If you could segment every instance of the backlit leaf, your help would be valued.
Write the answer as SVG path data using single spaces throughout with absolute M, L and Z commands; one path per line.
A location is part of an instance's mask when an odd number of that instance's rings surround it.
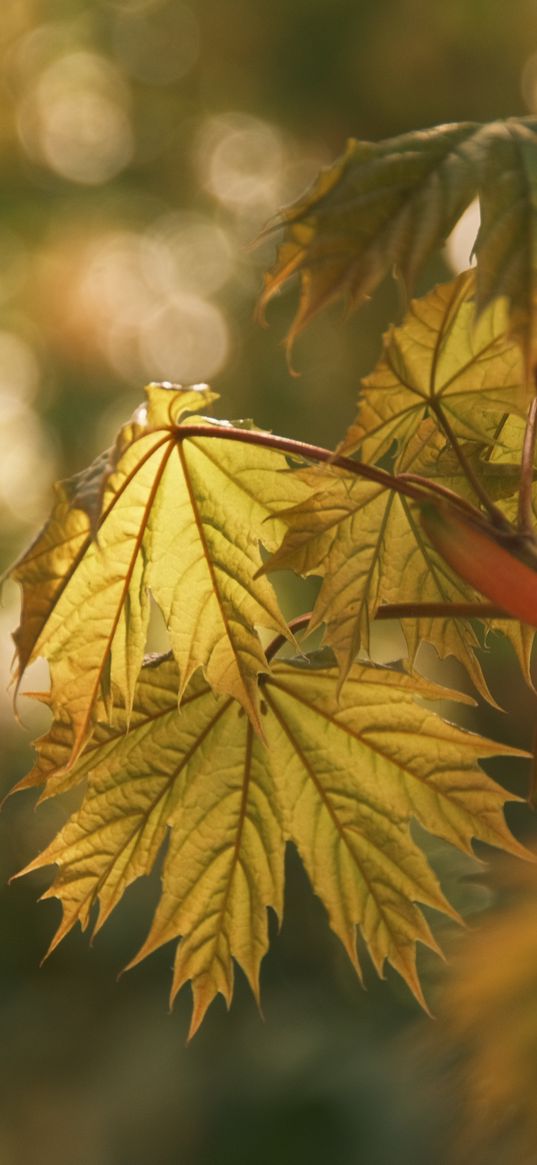
M 311 631 L 325 623 L 327 641 L 333 648 L 345 676 L 361 645 L 368 649 L 370 625 L 380 601 L 381 574 L 385 532 L 393 501 L 392 491 L 332 467 L 299 471 L 302 481 L 310 487 L 310 497 L 284 514 L 288 529 L 282 544 L 265 566 L 266 571 L 289 569 L 302 576 L 319 575 L 324 581 L 314 606 L 309 627 Z
M 357 419 L 350 428 L 339 450 L 346 455 L 360 447 L 362 457 L 368 460 L 380 458 L 396 440 L 399 446 L 410 438 L 424 418 L 439 404 L 455 434 L 461 439 L 487 441 L 491 424 L 490 415 L 497 420 L 503 412 L 525 414 L 532 390 L 527 387 L 520 348 L 506 334 L 508 319 L 504 302 L 496 301 L 476 318 L 472 273 L 464 273 L 452 282 L 439 286 L 422 298 L 413 301 L 402 325 L 391 329 L 385 337 L 383 355 L 375 370 L 362 381 Z
M 100 478 L 98 518 L 81 507 L 78 491 L 69 483 L 60 488 L 52 519 L 12 573 L 23 587 L 23 612 L 16 638 L 20 671 L 37 656 L 45 656 L 51 668 L 53 716 L 71 723 L 74 756 L 88 735 L 98 698 L 108 699 L 111 683 L 120 689 L 129 708 L 146 646 L 150 593 L 161 608 L 181 674 L 181 693 L 199 666 L 215 690 L 236 697 L 259 728 L 257 675 L 268 668 L 256 627 L 286 634 L 286 625 L 267 579 L 254 577 L 261 565 L 260 538 L 269 546 L 276 544 L 277 523 L 266 522 L 298 496 L 301 485 L 287 469 L 287 459 L 277 451 L 219 439 L 227 424 L 203 419 L 201 435 L 187 436 L 185 414 L 210 402 L 214 395 L 207 389 L 183 389 L 154 385 L 148 388 L 148 402 L 121 431 Z
M 12 570 L 13 577 L 23 583 L 21 623 L 13 638 L 17 649 L 19 680 L 32 657 L 33 649 L 48 618 L 51 609 L 63 589 L 66 580 L 83 551 L 101 509 L 103 479 L 108 467 L 109 453 L 105 452 L 86 470 L 70 479 L 56 484 L 54 488 L 55 502 L 51 516 L 30 547 Z
M 310 630 L 324 623 L 326 640 L 333 647 L 344 678 L 360 647 L 368 651 L 371 623 L 382 604 L 480 602 L 480 596 L 463 580 L 459 579 L 427 541 L 415 504 L 402 496 L 334 466 L 300 471 L 300 476 L 311 491 L 310 497 L 284 514 L 288 530 L 282 544 L 265 566 L 265 570 L 290 569 L 301 575 L 321 575 L 323 582 L 313 609 Z M 412 662 L 423 639 L 433 644 L 442 657 L 453 655 L 463 663 L 480 694 L 494 703 L 475 651 L 481 645 L 470 620 L 451 617 L 414 617 L 403 620 L 403 628 Z M 405 450 L 399 466 L 400 470 L 421 472 L 425 463 L 434 466 L 433 455 L 438 456 L 439 434 L 432 422 L 424 422 Z M 441 483 L 453 486 L 459 482 L 452 469 L 453 477 L 444 476 Z
M 98 930 L 134 879 L 150 872 L 164 840 L 168 838 L 160 898 L 149 934 L 133 963 L 170 940 L 179 938 L 171 997 L 191 979 L 194 1001 L 191 1032 L 195 1031 L 214 996 L 221 992 L 229 1006 L 233 990 L 233 960 L 239 962 L 257 997 L 260 963 L 267 948 L 267 907 L 283 914 L 283 848 L 288 838 L 296 844 L 313 887 L 325 905 L 330 922 L 357 970 L 356 932 L 359 928 L 379 975 L 388 960 L 423 1002 L 415 962 L 417 941 L 437 947 L 419 904 L 454 915 L 409 827 L 413 818 L 431 833 L 470 853 L 472 837 L 523 856 L 525 852 L 508 832 L 502 813 L 507 794 L 480 770 L 477 758 L 517 752 L 448 724 L 415 699 L 433 700 L 447 696 L 438 686 L 385 668 L 355 664 L 339 696 L 337 668 L 323 661 L 277 662 L 261 683 L 264 741 L 233 699 L 217 697 L 198 674 L 193 680 L 178 711 L 179 674 L 171 656 L 147 663 L 138 679 L 128 731 L 128 711 L 119 695 L 110 724 L 102 724 L 69 774 L 69 783 L 87 778 L 85 798 L 55 839 L 24 871 L 56 863 L 60 872 L 46 895 L 61 900 L 63 916 L 52 947 L 79 921 L 86 928 L 96 902 Z M 47 754 L 55 757 L 60 782 L 69 746 L 56 732 Z
M 187 981 L 193 985 L 192 1034 L 219 993 L 230 1006 L 237 964 L 259 1000 L 260 966 L 268 948 L 268 911 L 283 918 L 285 845 L 294 844 L 331 924 L 360 976 L 359 939 L 380 976 L 390 963 L 425 1006 L 417 971 L 416 944 L 438 949 L 430 928 L 429 909 L 456 918 L 420 843 L 421 829 L 471 854 L 473 839 L 525 856 L 503 820 L 507 794 L 478 767 L 480 757 L 527 755 L 463 731 L 432 713 L 431 700 L 458 698 L 424 679 L 355 659 L 370 651 L 371 620 L 399 613 L 412 665 L 423 641 L 463 662 L 481 695 L 492 702 L 478 656 L 497 630 L 509 638 L 529 684 L 534 633 L 487 603 L 456 571 L 506 603 L 515 559 L 503 553 L 503 590 L 493 588 L 482 562 L 499 563 L 498 534 L 530 552 L 537 516 L 533 427 L 537 341 L 537 118 L 445 126 L 375 144 L 350 142 L 343 158 L 321 175 L 314 189 L 283 213 L 284 237 L 274 269 L 266 278 L 261 307 L 296 273 L 301 301 L 288 341 L 326 304 L 341 296 L 358 306 L 393 268 L 409 288 L 477 191 L 483 220 L 475 246 L 477 268 L 413 301 L 401 326 L 390 328 L 378 366 L 362 383 L 357 417 L 337 453 L 237 424 L 193 416 L 215 399 L 208 386 L 149 385 L 146 402 L 120 431 L 114 447 L 85 471 L 57 487 L 51 519 L 11 572 L 22 588 L 22 620 L 16 633 L 17 681 L 39 655 L 49 664 L 51 728 L 37 744 L 36 763 L 17 788 L 40 787 L 42 800 L 78 789 L 62 829 L 26 871 L 55 863 L 59 871 L 46 896 L 59 898 L 63 914 L 51 948 L 78 922 L 99 931 L 133 882 L 162 865 L 160 894 L 148 935 L 129 967 L 170 941 L 176 943 L 172 999 Z M 324 627 L 327 649 L 309 657 L 273 662 L 283 642 L 294 641 L 267 574 L 283 568 L 321 578 L 313 613 L 299 616 L 295 626 Z M 147 657 L 152 604 L 165 624 L 170 652 Z M 507 607 L 531 617 L 532 570 L 518 564 L 528 602 Z M 468 524 L 448 507 L 454 496 L 478 523 Z M 476 561 L 477 529 L 489 529 L 493 532 Z M 469 609 L 501 617 L 476 620 L 457 615 Z

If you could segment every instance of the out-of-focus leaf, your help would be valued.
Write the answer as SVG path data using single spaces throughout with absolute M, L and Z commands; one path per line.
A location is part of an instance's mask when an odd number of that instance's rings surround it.
M 280 214 L 286 232 L 274 268 L 266 275 L 261 304 L 262 309 L 294 273 L 299 273 L 301 282 L 300 306 L 288 337 L 289 344 L 318 311 L 335 298 L 344 296 L 358 306 L 396 265 L 410 285 L 433 249 L 445 239 L 474 195 L 475 179 L 471 166 L 469 149 L 479 128 L 475 122 L 442 126 L 374 143 L 349 140 L 345 154 L 322 172 L 311 190 Z
M 214 689 L 239 699 L 258 728 L 257 674 L 268 669 L 256 626 L 286 634 L 286 625 L 268 580 L 255 577 L 262 562 L 258 540 L 274 545 L 276 526 L 267 521 L 296 497 L 301 483 L 288 472 L 285 456 L 275 451 L 217 439 L 223 423 L 202 419 L 209 436 L 187 437 L 185 414 L 210 402 L 214 395 L 207 388 L 185 389 L 154 385 L 148 388 L 148 402 L 123 429 L 101 475 L 92 475 L 92 499 L 102 497 L 98 520 L 70 483 L 60 489 L 52 519 L 12 573 L 23 588 L 22 619 L 16 638 L 20 670 L 40 655 L 49 660 L 52 682 L 52 709 L 55 719 L 71 722 L 74 756 L 88 736 L 98 698 L 107 700 L 111 684 L 116 684 L 130 707 L 146 644 L 150 592 L 162 611 L 181 672 L 181 693 L 196 669 L 201 666 Z
M 153 661 L 141 670 L 130 717 L 120 696 L 109 724 L 101 725 L 68 776 L 70 783 L 87 777 L 87 789 L 81 805 L 46 850 L 27 866 L 27 872 L 55 862 L 60 873 L 47 894 L 61 900 L 63 916 L 52 947 L 79 921 L 86 927 L 95 901 L 100 905 L 95 928 L 101 927 L 131 882 L 151 870 L 163 841 L 168 837 L 160 899 L 149 934 L 133 963 L 168 941 L 179 937 L 171 998 L 188 979 L 192 981 L 194 1004 L 191 1032 L 195 1031 L 214 996 L 220 992 L 230 1005 L 233 988 L 233 958 L 240 964 L 257 996 L 260 962 L 268 946 L 266 907 L 282 914 L 284 845 L 287 838 L 296 844 L 313 886 L 357 970 L 356 927 L 360 930 L 379 975 L 390 961 L 423 1003 L 415 962 L 417 941 L 437 948 L 418 903 L 454 915 L 409 828 L 412 817 L 431 833 L 470 853 L 473 837 L 524 857 L 525 851 L 509 833 L 502 813 L 507 794 L 480 770 L 477 758 L 517 752 L 448 724 L 415 699 L 435 700 L 447 694 L 436 685 L 384 668 L 355 664 L 340 696 L 336 667 L 307 661 L 278 663 L 261 683 L 264 717 L 264 742 L 234 700 L 217 697 L 199 676 L 194 678 L 178 711 L 179 674 L 171 657 Z M 68 749 L 57 734 L 49 749 L 61 775 Z
M 535 118 L 513 119 L 498 121 L 484 128 L 484 148 L 479 168 L 479 195 L 481 207 L 481 225 L 475 247 L 477 259 L 477 290 L 480 307 L 484 308 L 499 296 L 506 297 L 510 306 L 510 331 L 518 340 L 524 354 L 526 367 L 531 371 L 537 357 L 537 122 Z
M 432 251 L 442 244 L 471 199 L 479 192 L 482 221 L 476 244 L 478 304 L 481 311 L 498 296 L 508 300 L 509 330 L 521 345 L 528 374 L 534 362 L 537 346 L 536 310 L 537 250 L 537 119 L 528 116 L 482 125 L 475 123 L 444 125 L 374 143 L 350 140 L 344 155 L 321 173 L 314 187 L 279 216 L 285 232 L 274 267 L 265 278 L 261 309 L 295 273 L 300 276 L 300 304 L 288 337 L 289 344 L 318 311 L 334 299 L 344 297 L 353 305 L 359 305 L 394 267 L 410 287 Z
M 449 1087 L 455 1091 L 457 1120 L 449 1141 L 450 1152 L 445 1159 L 451 1163 L 481 1161 L 497 1165 L 510 1161 L 531 1163 L 536 1151 L 537 1119 L 534 1100 L 537 1083 L 537 886 L 534 865 L 501 870 L 494 880 L 504 899 L 503 907 L 482 920 L 478 931 L 468 932 L 455 953 L 450 977 L 438 999 L 438 1023 L 420 1050 L 429 1065 L 440 1062 L 457 1066 L 456 1074 L 449 1073 Z

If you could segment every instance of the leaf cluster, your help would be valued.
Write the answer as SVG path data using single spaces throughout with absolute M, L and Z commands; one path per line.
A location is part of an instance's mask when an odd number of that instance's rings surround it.
M 470 271 L 412 302 L 402 323 L 388 331 L 379 363 L 361 385 L 356 417 L 336 452 L 203 415 L 217 397 L 207 386 L 148 385 L 145 402 L 121 429 L 114 446 L 87 470 L 57 487 L 51 518 L 11 572 L 22 588 L 22 618 L 16 634 L 17 684 L 31 661 L 43 656 L 49 664 L 51 728 L 37 744 L 36 764 L 18 788 L 38 786 L 44 799 L 83 784 L 81 805 L 27 871 L 55 863 L 59 871 L 46 895 L 60 899 L 63 914 L 53 946 L 76 924 L 102 926 L 133 880 L 149 873 L 165 850 L 160 899 L 146 940 L 130 966 L 169 940 L 178 940 L 171 995 L 192 982 L 194 1032 L 216 994 L 231 1002 L 235 961 L 258 997 L 260 964 L 268 946 L 267 910 L 283 916 L 285 846 L 292 842 L 358 974 L 357 931 L 379 975 L 390 962 L 425 1006 L 416 968 L 416 943 L 437 949 L 426 913 L 429 908 L 455 918 L 411 823 L 470 853 L 473 839 L 525 855 L 503 820 L 506 793 L 481 770 L 479 758 L 518 752 L 463 730 L 430 710 L 431 701 L 459 698 L 418 675 L 416 656 L 423 641 L 463 662 L 479 694 L 493 703 L 477 651 L 498 630 L 511 640 L 529 684 L 533 629 L 515 617 L 508 592 L 497 607 L 473 572 L 462 575 L 421 523 L 424 505 L 458 517 L 512 555 L 515 587 L 517 562 L 534 562 L 535 327 L 534 321 L 537 143 L 533 119 L 444 127 L 374 145 L 354 142 L 304 199 L 282 213 L 285 235 L 262 297 L 266 302 L 295 271 L 300 274 L 302 299 L 289 339 L 327 302 L 342 293 L 358 304 L 394 264 L 410 283 L 478 189 L 482 204 L 477 273 Z M 321 579 L 315 607 L 288 624 L 274 583 L 282 569 Z M 371 624 L 388 617 L 401 619 L 408 656 L 389 669 L 374 664 Z M 147 655 L 153 607 L 165 623 L 170 652 L 155 658 Z M 323 626 L 325 651 L 305 654 L 295 635 Z

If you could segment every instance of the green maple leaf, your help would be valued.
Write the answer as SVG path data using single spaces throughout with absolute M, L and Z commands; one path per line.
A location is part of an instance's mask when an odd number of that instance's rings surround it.
M 154 385 L 148 388 L 148 402 L 122 430 L 108 458 L 83 478 L 60 486 L 51 520 L 11 573 L 24 590 L 21 623 L 15 636 L 20 672 L 34 659 L 43 655 L 51 665 L 53 717 L 71 722 L 74 757 L 90 731 L 99 700 L 107 701 L 111 684 L 117 685 L 129 707 L 146 646 L 150 593 L 162 611 L 181 673 L 180 695 L 196 669 L 201 666 L 214 690 L 237 697 L 259 729 L 257 675 L 268 667 L 256 628 L 288 634 L 271 585 L 256 575 L 262 563 L 259 539 L 269 546 L 277 544 L 277 511 L 290 503 L 301 484 L 287 470 L 287 459 L 276 451 L 218 439 L 226 423 L 203 419 L 201 435 L 188 437 L 185 415 L 215 399 L 209 389 L 183 389 Z
M 478 193 L 483 219 L 476 243 L 478 304 L 480 311 L 498 297 L 505 297 L 509 305 L 510 330 L 522 347 L 528 370 L 534 360 L 537 344 L 535 308 L 537 271 L 537 122 L 535 118 L 514 118 L 485 125 L 470 123 L 444 125 L 374 143 L 349 140 L 345 154 L 321 173 L 314 187 L 279 216 L 285 232 L 274 268 L 266 275 L 261 307 L 295 274 L 300 275 L 300 304 L 288 338 L 290 345 L 298 333 L 326 304 L 342 296 L 358 306 L 395 267 L 410 288 L 430 254 L 443 243 L 470 200 Z
M 93 738 L 66 776 L 70 737 L 57 722 L 40 746 L 47 757 L 49 794 L 86 777 L 87 785 L 82 803 L 48 847 L 23 872 L 56 863 L 60 872 L 45 896 L 61 900 L 63 916 L 52 947 L 78 922 L 86 928 L 95 902 L 99 903 L 95 930 L 101 927 L 134 879 L 149 873 L 166 838 L 167 842 L 160 900 L 147 938 L 133 964 L 167 941 L 178 939 L 171 998 L 190 979 L 194 1000 L 191 1035 L 217 993 L 232 1001 L 234 960 L 241 966 L 258 997 L 260 963 L 268 947 L 267 908 L 283 915 L 283 853 L 287 839 L 296 845 L 314 889 L 326 907 L 331 926 L 344 945 L 357 971 L 356 932 L 359 928 L 379 975 L 387 961 L 398 970 L 419 1000 L 424 1002 L 416 970 L 416 942 L 438 949 L 419 905 L 427 905 L 456 918 L 409 827 L 412 819 L 437 836 L 469 853 L 473 837 L 524 857 L 525 852 L 508 831 L 502 813 L 507 794 L 484 774 L 476 761 L 481 757 L 518 752 L 450 725 L 415 700 L 445 698 L 446 690 L 428 682 L 372 665 L 354 665 L 342 694 L 338 694 L 338 669 L 325 661 L 276 662 L 261 684 L 264 731 L 263 741 L 234 699 L 217 697 L 199 675 L 194 677 L 178 711 L 179 673 L 171 656 L 149 661 L 139 676 L 131 712 L 118 692 L 110 723 L 98 725 Z
M 473 123 L 462 123 L 405 135 L 379 143 L 349 141 L 344 155 L 331 166 L 324 169 L 312 189 L 280 215 L 286 232 L 274 267 L 265 278 L 262 308 L 293 274 L 300 273 L 301 293 L 299 309 L 289 335 L 289 343 L 320 309 L 336 297 L 347 296 L 353 304 L 360 304 L 396 264 L 410 284 L 431 251 L 446 237 L 474 195 L 475 179 L 465 162 L 478 126 Z

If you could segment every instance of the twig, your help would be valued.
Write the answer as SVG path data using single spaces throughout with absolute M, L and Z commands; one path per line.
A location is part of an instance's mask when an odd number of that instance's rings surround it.
M 285 635 L 279 633 L 271 642 L 265 651 L 265 655 L 268 662 L 272 660 L 279 650 L 289 642 Z M 311 611 L 292 619 L 289 623 L 289 630 L 293 635 L 307 627 L 312 615 Z
M 382 621 L 391 619 L 420 618 L 479 618 L 484 620 L 493 618 L 510 619 L 515 618 L 500 608 L 491 604 L 474 602 L 457 603 L 427 602 L 425 603 L 403 603 L 383 604 L 375 612 L 374 619 Z M 289 623 L 289 629 L 293 635 L 307 628 L 311 620 L 312 612 L 310 611 L 294 618 Z M 290 642 L 285 635 L 279 634 L 271 642 L 265 651 L 267 661 L 272 660 L 279 650 Z
M 290 438 L 278 436 L 263 430 L 240 429 L 230 425 L 223 426 L 199 423 L 179 425 L 172 430 L 177 440 L 200 437 L 234 441 L 272 449 L 306 461 L 314 461 L 341 468 L 351 474 L 378 484 L 410 498 L 419 503 L 430 499 L 431 493 L 442 492 L 454 507 L 472 515 L 476 520 L 482 520 L 482 513 L 468 501 L 445 487 L 438 487 L 426 478 L 415 475 L 398 475 L 348 457 L 338 456 L 328 449 Z M 505 526 L 506 519 L 501 515 Z
M 510 619 L 515 618 L 502 609 L 492 604 L 474 602 L 458 603 L 428 602 L 424 603 L 404 603 L 384 604 L 377 609 L 374 618 L 381 620 L 395 618 L 399 619 L 410 618 L 479 618 L 483 619 L 498 618 Z
M 442 485 L 435 480 L 429 479 L 425 479 L 420 475 L 403 472 L 397 475 L 399 481 L 405 481 L 419 483 L 420 485 L 426 480 L 428 491 L 437 494 L 459 508 L 464 509 L 474 518 L 478 515 L 481 520 L 482 517 L 481 512 L 476 510 L 474 506 L 448 487 Z

